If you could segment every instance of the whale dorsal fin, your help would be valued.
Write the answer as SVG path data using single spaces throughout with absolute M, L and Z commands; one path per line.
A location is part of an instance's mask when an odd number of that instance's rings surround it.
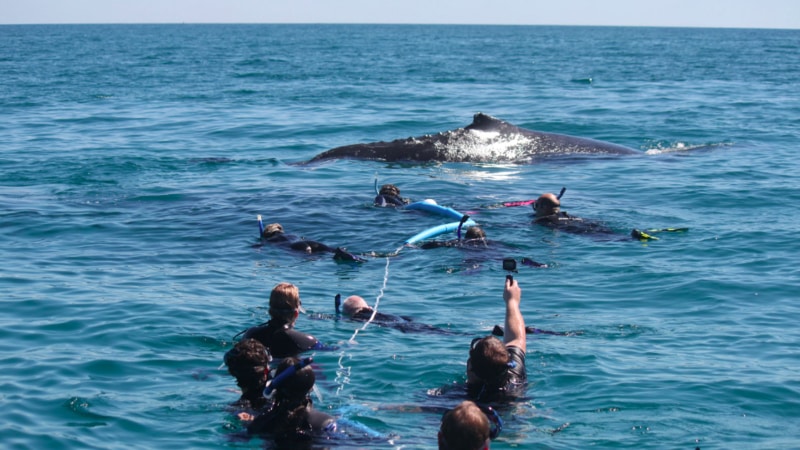
M 504 122 L 498 119 L 486 114 L 478 112 L 480 113 L 475 114 L 473 118 L 473 122 L 468 126 L 464 129 L 473 129 L 485 131 L 489 131 L 494 130 L 503 125 Z

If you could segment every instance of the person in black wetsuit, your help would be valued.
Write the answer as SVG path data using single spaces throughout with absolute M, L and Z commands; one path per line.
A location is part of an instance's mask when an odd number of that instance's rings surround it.
M 283 358 L 297 355 L 308 350 L 330 350 L 335 349 L 321 343 L 313 336 L 293 329 L 302 307 L 298 288 L 290 283 L 280 283 L 273 288 L 270 295 L 269 308 L 270 320 L 263 324 L 250 328 L 244 332 L 243 339 L 255 339 L 262 343 L 275 358 Z
M 553 229 L 575 234 L 607 235 L 609 236 L 618 234 L 615 231 L 600 222 L 573 216 L 565 212 L 560 210 L 560 202 L 559 197 L 552 193 L 545 193 L 540 196 L 532 205 L 535 215 L 533 223 Z M 630 235 L 633 239 L 642 240 L 657 239 L 647 233 L 634 228 Z
M 427 324 L 415 322 L 409 317 L 377 312 L 372 322 L 379 326 L 393 328 L 404 333 L 415 333 L 415 332 L 436 334 L 449 335 L 462 334 Z M 344 300 L 341 306 L 341 311 L 343 315 L 355 321 L 366 322 L 372 317 L 374 311 L 361 296 L 353 295 Z
M 315 375 L 310 364 L 310 358 L 302 362 L 295 357 L 285 358 L 278 366 L 274 380 L 275 385 L 267 388 L 274 390 L 274 403 L 271 409 L 256 417 L 248 427 L 248 431 L 253 434 L 269 434 L 280 444 L 309 440 L 315 436 L 336 431 L 337 425 L 334 417 L 314 409 L 312 400 L 309 395 L 315 383 Z M 287 371 L 286 375 L 282 376 Z
M 418 248 L 425 249 L 432 249 L 444 247 L 459 247 L 477 253 L 477 250 L 481 252 L 480 256 L 473 256 L 468 258 L 464 261 L 466 266 L 472 270 L 480 267 L 482 261 L 489 259 L 500 259 L 499 252 L 508 248 L 502 245 L 487 239 L 485 231 L 478 226 L 470 226 L 466 231 L 464 235 L 464 239 L 446 240 L 447 241 L 438 240 L 428 241 L 421 244 Z M 547 264 L 538 262 L 528 258 L 522 258 L 522 264 L 527 266 L 544 268 L 548 267 Z
M 230 374 L 235 377 L 236 381 L 242 392 L 241 397 L 230 406 L 236 411 L 238 419 L 249 422 L 264 409 L 271 405 L 271 401 L 262 395 L 267 382 L 270 378 L 269 365 L 272 359 L 267 349 L 258 341 L 254 339 L 245 339 L 236 343 L 224 356 L 224 362 Z
M 467 393 L 470 398 L 483 402 L 500 398 L 513 398 L 523 396 L 527 385 L 527 376 L 525 363 L 526 347 L 526 335 L 524 319 L 519 308 L 521 300 L 521 289 L 513 278 L 507 276 L 503 296 L 505 303 L 505 331 L 503 341 L 492 335 L 475 339 L 471 342 L 467 364 Z
M 341 247 L 334 248 L 319 242 L 307 239 L 291 234 L 286 234 L 281 224 L 277 223 L 272 223 L 263 228 L 261 232 L 261 240 L 268 243 L 283 245 L 293 250 L 300 251 L 308 254 L 319 253 L 333 253 L 333 258 L 338 261 L 360 262 L 364 262 L 365 259 L 350 253 Z
M 423 249 L 430 249 L 442 247 L 466 247 L 483 248 L 488 247 L 489 242 L 483 229 L 477 226 L 472 226 L 467 228 L 463 239 L 449 240 L 445 241 L 437 240 L 425 242 L 419 247 Z
M 392 184 L 384 184 L 380 189 L 374 200 L 374 205 L 381 207 L 400 207 L 404 206 L 410 202 L 409 199 L 401 198 L 399 188 Z

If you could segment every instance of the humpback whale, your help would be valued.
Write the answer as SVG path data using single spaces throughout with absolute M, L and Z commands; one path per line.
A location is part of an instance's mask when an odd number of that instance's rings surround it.
M 338 158 L 390 161 L 449 162 L 497 162 L 530 163 L 543 158 L 568 155 L 615 155 L 642 154 L 642 152 L 616 144 L 590 139 L 560 134 L 535 131 L 519 127 L 504 121 L 482 113 L 476 113 L 473 118 L 473 122 L 468 126 L 435 134 L 396 140 L 389 142 L 384 141 L 350 145 L 334 148 L 319 154 L 307 162 L 311 163 Z

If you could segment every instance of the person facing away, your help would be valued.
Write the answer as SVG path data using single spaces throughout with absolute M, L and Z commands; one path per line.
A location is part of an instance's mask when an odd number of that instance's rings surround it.
M 303 352 L 314 349 L 325 350 L 331 349 L 322 344 L 314 336 L 293 329 L 302 306 L 298 287 L 290 283 L 283 282 L 276 285 L 271 292 L 269 302 L 269 310 L 270 320 L 263 324 L 247 329 L 244 334 L 243 340 L 252 338 L 257 340 L 268 349 L 271 355 L 276 358 L 283 358 L 297 355 Z
M 315 375 L 311 366 L 303 363 L 297 358 L 289 357 L 281 361 L 276 370 L 274 382 L 280 381 L 274 388 L 274 403 L 271 409 L 255 418 L 248 427 L 248 431 L 253 434 L 271 434 L 277 442 L 286 441 L 307 440 L 323 432 L 336 432 L 336 421 L 334 417 L 314 409 L 310 393 L 314 386 L 315 380 Z M 285 378 L 281 376 L 285 371 L 293 372 Z
M 534 223 L 553 229 L 557 229 L 566 232 L 577 234 L 616 235 L 615 231 L 599 222 L 570 215 L 566 212 L 560 210 L 560 200 L 554 193 L 544 193 L 531 205 L 535 213 Z M 637 229 L 632 229 L 630 237 L 637 240 L 643 240 L 658 239 L 649 234 Z
M 291 234 L 286 234 L 281 224 L 277 223 L 273 223 L 266 226 L 261 233 L 261 240 L 270 243 L 274 243 L 285 246 L 291 249 L 309 254 L 320 253 L 333 253 L 333 258 L 338 261 L 361 262 L 366 261 L 361 257 L 348 252 L 344 248 L 340 247 L 335 248 L 316 241 L 310 240 Z
M 477 404 L 469 400 L 465 400 L 451 410 L 447 411 L 443 416 L 438 436 L 438 450 L 475 450 L 488 449 L 491 435 L 489 419 Z
M 467 364 L 467 393 L 469 397 L 479 401 L 500 398 L 512 398 L 524 395 L 527 379 L 525 363 L 526 349 L 526 333 L 524 319 L 520 311 L 521 289 L 513 278 L 507 276 L 503 296 L 505 303 L 505 321 L 503 341 L 492 335 L 475 339 L 471 342 Z
M 374 205 L 381 207 L 399 207 L 404 206 L 409 203 L 409 200 L 401 197 L 399 188 L 392 184 L 384 184 L 380 189 L 374 200 Z
M 463 240 L 460 239 L 443 241 L 439 240 L 429 241 L 422 244 L 420 248 L 425 249 L 429 249 L 441 247 L 452 247 L 456 246 L 465 247 L 487 247 L 489 242 L 486 237 L 485 231 L 481 228 L 477 226 L 471 226 L 466 229 Z
M 224 356 L 224 361 L 230 374 L 236 378 L 237 384 L 241 390 L 241 397 L 231 406 L 239 411 L 237 415 L 242 420 L 249 421 L 263 409 L 271 404 L 262 394 L 267 382 L 270 378 L 269 365 L 272 359 L 267 349 L 258 341 L 254 339 L 245 339 L 236 343 Z
M 427 324 L 415 322 L 409 317 L 395 315 L 378 312 L 374 312 L 373 308 L 369 306 L 363 298 L 357 295 L 351 295 L 342 304 L 342 314 L 347 317 L 353 320 L 363 322 L 369 321 L 372 317 L 372 322 L 379 326 L 387 327 L 396 329 L 404 333 L 411 332 L 422 332 L 434 334 L 444 334 L 451 335 L 457 333 Z
M 613 230 L 599 222 L 570 215 L 566 212 L 560 210 L 560 201 L 556 195 L 552 193 L 544 193 L 531 205 L 535 213 L 534 223 L 540 225 L 553 229 L 557 229 L 566 232 L 578 234 L 582 233 L 605 234 L 614 234 Z

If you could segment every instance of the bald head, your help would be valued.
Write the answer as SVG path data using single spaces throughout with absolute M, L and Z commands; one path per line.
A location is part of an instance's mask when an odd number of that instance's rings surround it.
M 533 204 L 533 208 L 535 211 L 537 217 L 547 216 L 559 213 L 560 209 L 560 202 L 554 193 L 544 193 Z
M 372 310 L 363 298 L 357 295 L 353 295 L 345 299 L 342 305 L 342 313 L 348 316 L 352 316 L 365 309 Z

